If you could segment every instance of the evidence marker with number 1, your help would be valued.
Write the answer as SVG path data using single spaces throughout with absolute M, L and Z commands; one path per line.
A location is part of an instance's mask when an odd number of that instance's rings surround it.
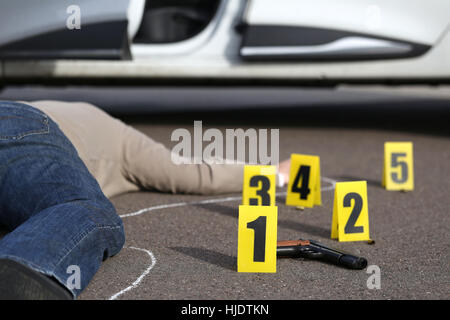
M 277 238 L 278 210 L 277 206 L 253 206 L 241 205 L 239 209 L 238 234 L 237 271 L 242 272 L 269 273 L 276 273 Z

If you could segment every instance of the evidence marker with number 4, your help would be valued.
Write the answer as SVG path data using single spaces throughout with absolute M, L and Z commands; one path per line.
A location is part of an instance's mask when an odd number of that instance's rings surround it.
M 337 239 L 340 241 L 370 241 L 369 230 L 368 204 L 367 197 L 367 181 L 356 181 L 354 182 L 340 182 L 336 183 L 332 218 L 331 235 L 331 239 Z
M 321 205 L 320 167 L 320 159 L 318 156 L 295 154 L 291 154 L 291 163 L 289 180 L 286 199 L 286 205 L 293 206 L 300 208 L 308 207 L 311 208 L 316 205 Z
M 384 157 L 382 181 L 382 185 L 386 190 L 401 191 L 412 191 L 414 187 L 413 152 L 413 144 L 410 142 L 386 142 L 384 146 Z
M 275 166 L 247 165 L 244 168 L 243 184 L 242 205 L 267 206 L 275 206 L 276 186 L 276 175 L 277 171 Z

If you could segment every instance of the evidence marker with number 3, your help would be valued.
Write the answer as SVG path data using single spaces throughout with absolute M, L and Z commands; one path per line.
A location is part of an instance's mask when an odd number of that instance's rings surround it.
M 307 207 L 311 208 L 315 205 L 321 205 L 320 165 L 320 158 L 316 156 L 296 154 L 291 154 L 291 163 L 289 180 L 286 199 L 286 205 L 294 206 Z
M 367 196 L 367 181 L 357 181 L 355 182 L 340 182 L 336 183 L 334 199 L 331 232 L 331 238 L 341 241 L 361 241 L 370 240 L 369 231 L 368 205 Z
M 413 144 L 410 142 L 386 142 L 384 146 L 384 159 L 383 168 L 382 185 L 386 190 L 403 191 L 412 191 L 414 187 L 413 152 Z
M 247 206 L 239 205 L 238 240 L 237 267 L 237 272 L 276 273 L 277 238 L 278 208 L 275 206 Z
M 243 186 L 242 205 L 267 206 L 275 206 L 276 182 L 276 166 L 271 166 L 247 165 L 244 168 Z

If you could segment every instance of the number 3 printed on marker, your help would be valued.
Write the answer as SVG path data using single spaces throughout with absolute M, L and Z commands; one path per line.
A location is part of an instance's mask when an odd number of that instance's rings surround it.
M 260 205 L 264 206 L 268 206 L 271 204 L 270 193 L 269 195 L 270 185 L 270 180 L 266 176 L 256 175 L 257 176 L 253 176 L 250 180 L 250 187 L 261 187 L 257 190 L 256 194 L 260 197 L 260 199 L 254 198 L 250 198 L 249 203 L 251 205 L 258 205 L 260 202 Z
M 266 166 L 246 165 L 244 168 L 243 187 L 242 200 L 242 205 L 263 206 L 275 206 L 276 170 L 276 166 Z

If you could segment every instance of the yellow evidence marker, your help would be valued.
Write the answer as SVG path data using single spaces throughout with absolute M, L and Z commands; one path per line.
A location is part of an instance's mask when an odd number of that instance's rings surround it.
M 278 213 L 278 208 L 275 206 L 248 206 L 240 205 L 239 212 L 237 268 L 237 272 L 272 273 L 276 273 L 276 268 L 277 233 Z
M 384 148 L 384 159 L 383 168 L 382 185 L 386 190 L 403 191 L 412 191 L 414 187 L 413 152 L 413 144 L 410 142 L 386 142 Z
M 244 168 L 243 186 L 242 205 L 267 206 L 275 206 L 276 177 L 276 166 L 271 166 L 247 165 Z
M 316 156 L 296 154 L 291 154 L 291 160 L 290 173 L 286 199 L 286 205 L 301 207 L 309 207 L 311 208 L 315 205 L 321 205 L 321 195 L 320 172 L 320 157 Z
M 334 199 L 331 232 L 331 238 L 341 241 L 363 241 L 370 240 L 369 231 L 368 205 L 367 198 L 367 181 L 357 181 L 355 182 L 340 182 L 336 183 Z

